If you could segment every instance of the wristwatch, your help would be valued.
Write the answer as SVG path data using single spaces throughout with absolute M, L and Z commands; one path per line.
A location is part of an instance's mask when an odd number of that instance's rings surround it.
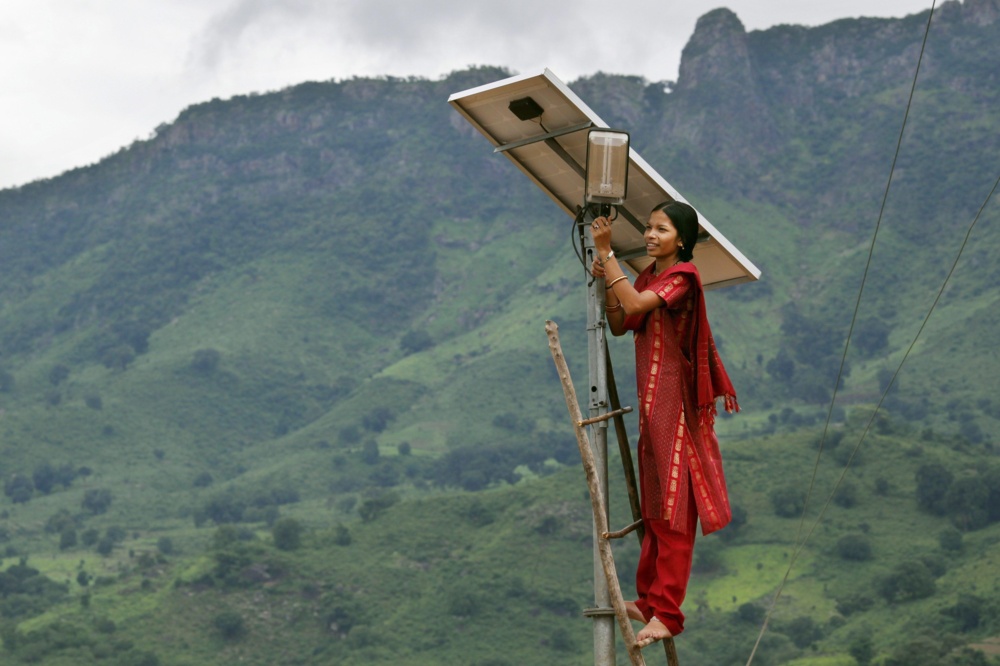
M 602 259 L 601 260 L 599 256 L 599 262 L 602 266 L 605 265 L 608 260 L 615 256 L 613 250 L 612 250 L 610 251 L 609 251 L 608 255 Z

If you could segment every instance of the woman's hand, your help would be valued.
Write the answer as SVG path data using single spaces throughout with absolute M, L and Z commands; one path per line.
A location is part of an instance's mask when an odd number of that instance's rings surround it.
M 603 264 L 601 264 L 599 260 L 595 259 L 592 264 L 591 273 L 594 278 L 600 279 L 605 277 L 605 268 Z
M 611 249 L 611 223 L 607 218 L 602 216 L 595 219 L 591 226 L 595 247 L 600 257 L 606 256 Z

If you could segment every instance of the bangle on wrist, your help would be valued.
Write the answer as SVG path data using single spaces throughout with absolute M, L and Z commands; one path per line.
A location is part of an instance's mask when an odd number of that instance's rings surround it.
M 606 262 L 615 256 L 613 250 L 609 250 L 609 252 L 606 257 L 602 258 L 600 257 L 600 253 L 598 253 L 598 261 L 603 267 L 606 263 Z
M 622 275 L 618 277 L 617 277 L 607 284 L 605 288 L 607 289 L 611 289 L 615 283 L 619 282 L 619 281 L 627 279 L 627 275 Z
M 619 303 L 613 306 L 611 306 L 605 305 L 605 308 L 606 312 L 611 312 L 619 310 L 623 308 L 623 305 L 620 301 Z

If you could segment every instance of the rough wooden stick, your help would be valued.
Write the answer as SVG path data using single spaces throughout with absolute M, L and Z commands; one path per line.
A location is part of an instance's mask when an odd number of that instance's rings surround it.
M 604 499 L 596 464 L 588 437 L 584 428 L 578 424 L 583 420 L 567 364 L 563 355 L 558 335 L 558 327 L 553 321 L 546 321 L 545 329 L 547 334 L 550 350 L 563 388 L 567 406 L 572 420 L 589 488 L 597 535 L 603 534 L 608 530 Z M 645 662 L 636 641 L 634 632 L 628 617 L 618 580 L 610 542 L 606 539 L 598 538 L 598 550 L 618 624 L 633 666 L 645 666 Z

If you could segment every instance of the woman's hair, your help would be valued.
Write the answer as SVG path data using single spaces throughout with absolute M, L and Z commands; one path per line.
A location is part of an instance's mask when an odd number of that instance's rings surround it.
M 697 241 L 699 225 L 697 212 L 689 204 L 677 201 L 667 201 L 655 206 L 651 212 L 663 211 L 671 221 L 677 231 L 683 246 L 678 255 L 681 261 L 691 261 L 694 247 Z

